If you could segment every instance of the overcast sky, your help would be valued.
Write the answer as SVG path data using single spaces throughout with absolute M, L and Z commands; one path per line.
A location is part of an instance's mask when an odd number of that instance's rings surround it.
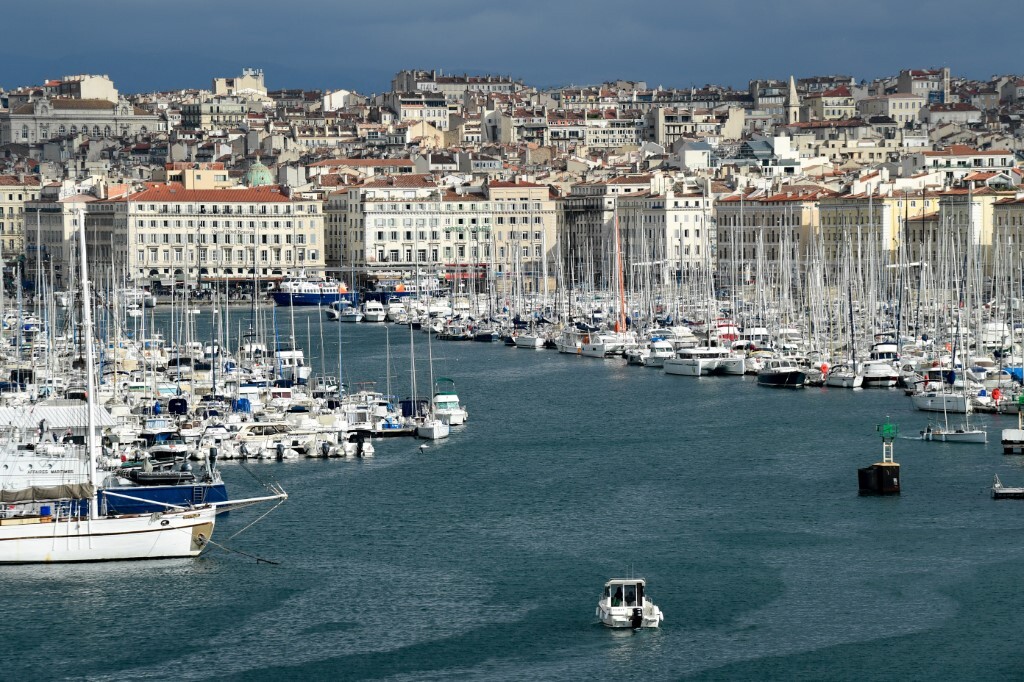
M 235 76 L 246 66 L 263 68 L 268 88 L 354 89 L 366 94 L 388 90 L 393 73 L 404 68 L 438 68 L 450 73 L 507 73 L 537 86 L 594 83 L 618 78 L 647 81 L 650 86 L 681 87 L 714 83 L 745 87 L 749 79 L 842 73 L 868 79 L 908 68 L 950 66 L 954 74 L 977 78 L 1024 71 L 1015 2 L 978 11 L 961 0 L 858 0 L 849 3 L 824 0 L 648 0 L 642 3 L 625 0 L 272 0 L 38 0 L 4 3 L 4 30 L 0 45 L 0 87 L 12 88 L 74 73 L 108 73 L 122 93 L 209 86 L 212 76 Z

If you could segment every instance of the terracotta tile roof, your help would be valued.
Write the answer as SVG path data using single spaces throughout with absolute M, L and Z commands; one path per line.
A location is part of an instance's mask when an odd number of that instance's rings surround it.
M 27 176 L 21 179 L 13 175 L 0 175 L 0 186 L 31 186 L 36 187 L 40 186 L 40 179 L 35 176 Z
M 207 190 L 186 190 L 181 183 L 147 183 L 146 189 L 130 198 L 134 202 L 158 202 L 179 203 L 183 202 L 204 203 L 286 203 L 292 200 L 283 194 L 279 186 L 267 186 L 237 189 Z
M 966 112 L 980 112 L 977 108 L 970 104 L 964 103 L 956 103 L 942 104 L 936 103 L 928 106 L 929 111 L 934 112 L 953 112 L 957 111 Z
M 368 181 L 361 186 L 368 188 L 387 188 L 391 187 L 406 188 L 432 188 L 436 186 L 432 175 L 426 174 L 405 174 L 397 176 L 389 176 Z
M 78 110 L 100 110 L 104 109 L 111 110 L 115 107 L 114 103 L 107 100 L 96 99 L 53 98 L 49 101 L 54 109 Z
M 506 181 L 488 181 L 488 187 L 495 188 L 511 188 L 515 187 L 532 188 L 538 188 L 545 186 L 524 181 L 518 181 L 514 182 Z
M 386 167 L 411 167 L 414 165 L 412 159 L 386 159 L 370 158 L 368 159 L 329 159 L 315 162 L 308 165 L 311 167 L 336 167 L 343 166 L 355 168 Z
M 966 145 L 962 145 L 954 144 L 945 149 L 933 151 L 923 151 L 924 156 L 936 156 L 940 157 L 951 156 L 965 156 L 988 155 L 1012 155 L 1012 152 L 1008 150 L 978 150 Z

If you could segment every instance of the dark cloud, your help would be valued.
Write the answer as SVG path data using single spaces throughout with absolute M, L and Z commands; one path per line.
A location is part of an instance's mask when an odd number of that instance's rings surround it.
M 955 73 L 980 78 L 1021 69 L 1019 62 L 1002 56 L 1014 54 L 1014 22 L 976 21 L 960 1 L 932 0 L 927 3 L 860 0 L 856 3 L 832 3 L 819 0 L 718 0 L 714 3 L 662 0 L 634 3 L 606 0 L 520 0 L 500 3 L 483 0 L 390 0 L 383 2 L 340 0 L 178 0 L 172 3 L 149 0 L 107 0 L 99 5 L 65 0 L 46 0 L 5 6 L 5 24 L 10 27 L 0 45 L 0 84 L 8 88 L 76 72 L 108 73 L 123 91 L 209 86 L 211 77 L 232 75 L 245 66 L 263 67 L 270 87 L 353 88 L 363 92 L 385 91 L 394 72 L 403 68 L 441 68 L 450 72 L 492 72 L 510 74 L 537 85 L 596 82 L 617 77 L 645 80 L 653 85 L 684 86 L 714 82 L 743 86 L 749 78 L 839 73 L 865 78 L 894 73 L 901 68 L 949 65 Z

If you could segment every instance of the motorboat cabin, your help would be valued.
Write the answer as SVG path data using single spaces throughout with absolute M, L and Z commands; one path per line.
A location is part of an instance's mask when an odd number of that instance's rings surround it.
M 605 626 L 616 628 L 658 628 L 664 618 L 659 608 L 651 602 L 646 593 L 646 580 L 639 578 L 613 579 L 605 583 L 603 593 L 597 605 L 596 615 Z

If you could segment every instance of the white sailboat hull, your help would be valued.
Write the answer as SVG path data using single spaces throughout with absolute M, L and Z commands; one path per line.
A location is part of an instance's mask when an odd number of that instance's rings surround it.
M 965 395 L 932 391 L 912 395 L 912 401 L 915 408 L 922 411 L 943 412 L 948 412 L 966 414 L 968 410 L 968 401 Z
M 826 375 L 825 385 L 829 387 L 844 388 L 859 388 L 863 385 L 864 378 L 862 374 L 849 372 L 837 372 Z
M 49 563 L 196 557 L 204 549 L 213 532 L 216 510 L 212 507 L 184 512 L 90 519 L 54 520 L 28 519 L 5 519 L 0 522 L 0 563 Z
M 450 426 L 439 419 L 432 419 L 417 427 L 416 433 L 419 438 L 430 440 L 436 440 L 448 437 L 450 433 Z
M 520 335 L 515 338 L 515 344 L 517 348 L 536 349 L 542 349 L 544 345 L 544 338 L 539 336 Z
M 945 430 L 934 430 L 922 432 L 922 439 L 928 441 L 948 442 L 957 443 L 977 443 L 982 444 L 987 443 L 987 432 L 982 430 L 970 430 L 970 429 L 946 431 Z

